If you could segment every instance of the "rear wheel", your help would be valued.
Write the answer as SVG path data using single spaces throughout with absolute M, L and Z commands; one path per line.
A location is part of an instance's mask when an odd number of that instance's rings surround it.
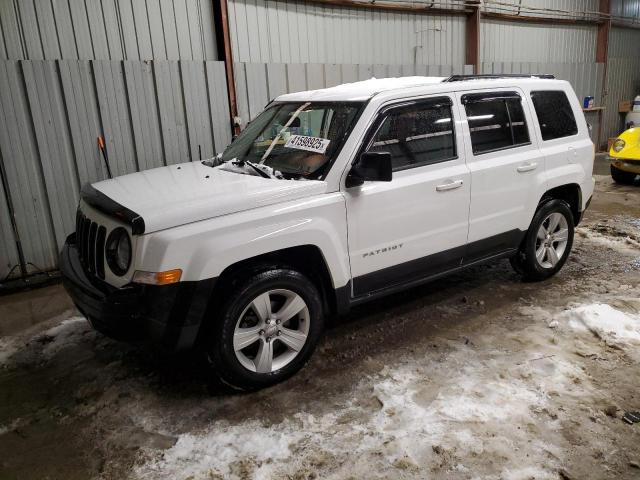
M 637 176 L 635 173 L 626 172 L 615 167 L 612 164 L 610 168 L 611 172 L 611 176 L 616 183 L 623 184 L 632 184 Z
M 551 277 L 561 269 L 570 253 L 574 236 L 574 222 L 573 215 L 569 206 L 565 201 L 554 199 L 545 203 L 539 208 L 534 217 L 519 251 L 511 260 L 514 269 L 527 281 L 539 281 Z
M 300 370 L 311 356 L 323 329 L 323 315 L 321 297 L 315 285 L 299 272 L 287 269 L 274 269 L 254 275 L 239 284 L 239 288 L 234 290 L 220 312 L 220 318 L 210 333 L 207 351 L 215 372 L 227 384 L 242 390 L 254 390 L 280 382 Z

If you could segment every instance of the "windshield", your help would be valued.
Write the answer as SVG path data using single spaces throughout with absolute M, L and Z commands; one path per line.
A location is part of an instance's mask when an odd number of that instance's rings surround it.
M 222 161 L 236 160 L 242 162 L 251 162 L 268 166 L 281 173 L 286 178 L 298 177 L 319 178 L 326 172 L 350 130 L 362 103 L 329 103 L 301 102 L 274 104 L 255 118 L 224 152 L 222 156 Z

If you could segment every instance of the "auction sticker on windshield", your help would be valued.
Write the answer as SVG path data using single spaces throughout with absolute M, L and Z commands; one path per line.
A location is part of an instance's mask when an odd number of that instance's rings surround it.
M 292 135 L 288 140 L 285 145 L 286 148 L 293 148 L 324 154 L 331 140 L 316 137 L 297 135 Z

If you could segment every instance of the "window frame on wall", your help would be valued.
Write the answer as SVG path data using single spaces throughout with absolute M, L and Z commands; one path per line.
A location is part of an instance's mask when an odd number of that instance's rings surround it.
M 554 140 L 567 138 L 575 136 L 579 134 L 579 129 L 575 113 L 571 105 L 569 98 L 565 90 L 559 89 L 546 89 L 544 90 L 533 90 L 529 93 L 536 116 L 537 123 L 540 130 L 541 140 L 544 142 L 554 141 Z M 545 138 L 545 130 L 542 125 L 543 125 L 540 113 L 536 104 L 535 96 L 542 94 L 560 94 L 563 98 L 564 103 L 565 102 L 573 122 L 574 130 L 573 132 L 551 138 Z
M 437 96 L 417 99 L 409 101 L 404 101 L 385 106 L 378 113 L 375 121 L 367 134 L 363 143 L 363 147 L 359 154 L 370 151 L 373 145 L 375 139 L 388 118 L 395 114 L 415 110 L 447 107 L 449 110 L 451 123 L 451 147 L 454 155 L 433 161 L 428 160 L 401 166 L 393 166 L 392 171 L 397 172 L 427 166 L 434 165 L 458 159 L 459 157 L 457 139 L 455 125 L 455 118 L 454 99 L 448 95 L 439 95 Z
M 530 122 L 527 121 L 526 108 L 523 101 L 523 97 L 519 92 L 512 90 L 504 90 L 506 91 L 477 92 L 463 93 L 461 96 L 461 103 L 464 108 L 465 116 L 469 130 L 469 140 L 473 156 L 478 156 L 532 145 L 532 137 L 530 129 Z M 469 120 L 470 115 L 467 109 L 467 105 L 472 104 L 480 104 L 483 103 L 503 103 L 509 125 L 509 135 L 511 139 L 511 144 L 506 146 L 477 151 L 474 144 L 473 137 L 472 126 Z M 516 143 L 516 136 L 512 119 L 511 110 L 508 102 L 517 100 L 520 108 L 525 131 L 528 139 L 524 142 Z

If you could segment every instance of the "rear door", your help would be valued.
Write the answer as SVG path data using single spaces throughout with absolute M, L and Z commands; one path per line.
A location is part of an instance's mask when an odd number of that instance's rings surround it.
M 390 105 L 383 109 L 364 141 L 362 151 L 391 152 L 393 167 L 393 179 L 389 182 L 366 182 L 362 185 L 345 189 L 348 223 L 348 243 L 353 282 L 353 293 L 356 297 L 397 285 L 404 284 L 459 266 L 467 239 L 470 185 L 461 137 L 458 133 L 456 115 L 451 96 L 438 96 Z
M 469 237 L 464 263 L 469 263 L 517 248 L 531 220 L 531 206 L 538 202 L 538 183 L 544 180 L 544 162 L 531 129 L 532 117 L 522 91 L 516 87 L 497 91 L 471 91 L 458 93 L 462 117 L 466 120 L 465 146 L 471 177 L 471 198 L 469 220 Z

